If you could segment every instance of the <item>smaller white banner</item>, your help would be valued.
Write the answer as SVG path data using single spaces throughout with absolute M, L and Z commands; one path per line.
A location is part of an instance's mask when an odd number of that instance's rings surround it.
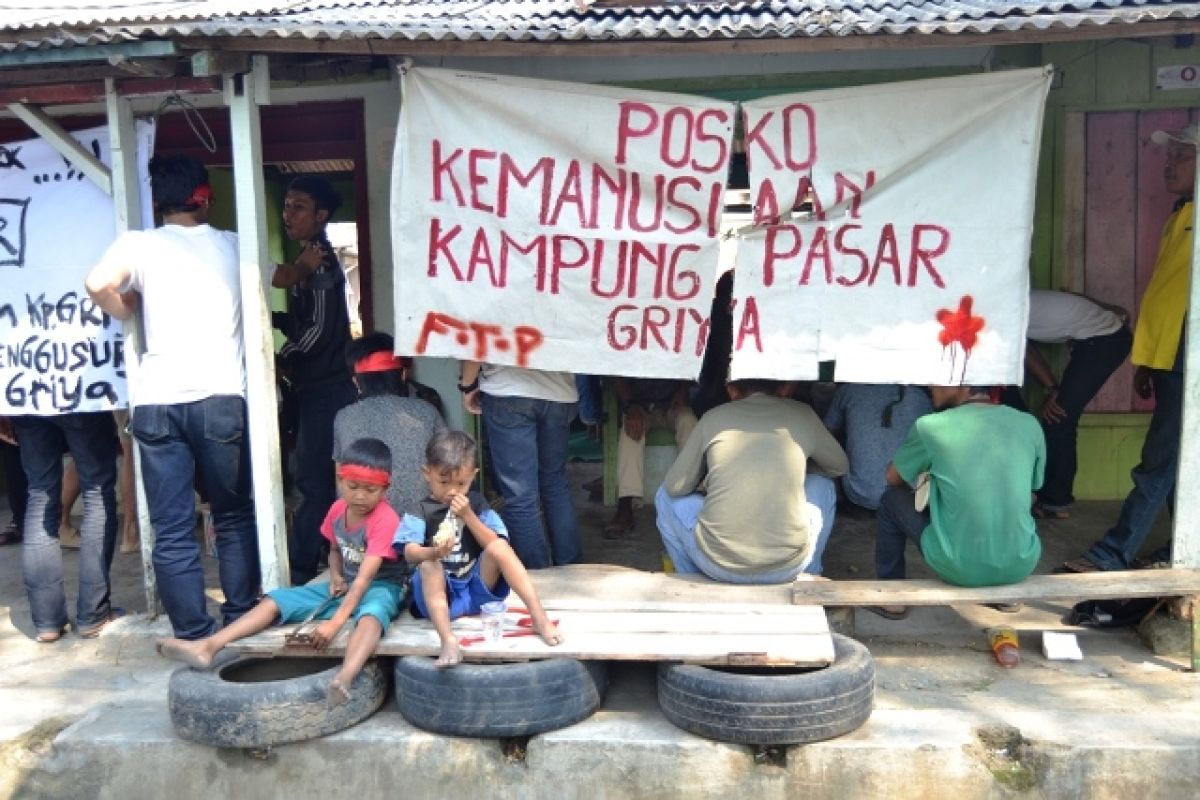
M 88 297 L 83 283 L 87 273 L 116 237 L 113 200 L 41 138 L 0 144 L 0 415 L 51 415 L 72 412 L 113 410 L 127 405 L 121 325 L 104 314 Z M 137 123 L 139 183 L 146 224 L 152 224 L 147 165 L 155 130 L 150 122 Z M 79 131 L 71 135 L 105 164 L 111 164 L 107 126 Z
M 1200 88 L 1200 66 L 1194 65 L 1176 65 L 1178 66 L 1158 67 L 1156 75 L 1156 88 L 1160 90 L 1169 90 L 1192 89 Z

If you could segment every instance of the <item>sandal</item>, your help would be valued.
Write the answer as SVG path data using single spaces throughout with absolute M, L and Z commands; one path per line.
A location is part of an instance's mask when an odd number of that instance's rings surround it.
M 1065 562 L 1055 571 L 1062 573 L 1089 573 L 1103 571 L 1100 566 L 1096 564 L 1086 556 L 1082 556 Z
M 108 624 L 126 615 L 126 611 L 124 609 L 113 607 L 105 618 L 98 622 L 84 627 L 76 627 L 76 631 L 80 638 L 89 639 L 97 638 Z
M 1066 508 L 1048 506 L 1037 500 L 1033 505 L 1031 509 L 1031 514 L 1035 519 L 1048 520 L 1065 520 L 1070 519 L 1070 511 Z
M 1003 603 L 988 603 L 983 606 L 1002 613 L 1014 614 L 1021 612 L 1024 607 L 1023 602 L 1007 602 Z
M 625 522 L 614 520 L 605 525 L 602 532 L 603 538 L 610 540 L 624 539 L 634 532 L 637 524 L 632 520 Z
M 864 606 L 865 610 L 869 611 L 890 620 L 901 620 L 906 618 L 909 612 L 909 608 L 905 606 L 900 606 Z
M 50 644 L 59 641 L 68 629 L 68 625 L 64 624 L 57 629 L 50 629 L 39 631 L 36 635 L 35 639 L 38 643 L 45 644 Z

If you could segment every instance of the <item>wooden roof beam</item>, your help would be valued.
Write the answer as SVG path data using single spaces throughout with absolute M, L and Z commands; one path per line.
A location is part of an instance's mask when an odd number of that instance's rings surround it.
M 39 136 L 46 140 L 55 150 L 83 173 L 108 195 L 112 196 L 112 178 L 110 169 L 67 132 L 64 128 L 51 118 L 40 108 L 22 103 L 10 103 L 7 108 L 28 126 Z

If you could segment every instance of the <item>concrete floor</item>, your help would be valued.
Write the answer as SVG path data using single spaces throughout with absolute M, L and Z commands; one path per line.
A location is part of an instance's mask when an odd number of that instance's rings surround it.
M 1200 682 L 1180 658 L 1155 657 L 1130 630 L 1069 629 L 1060 621 L 1070 604 L 1036 603 L 1014 616 L 975 606 L 914 609 L 907 620 L 894 622 L 858 611 L 856 636 L 870 647 L 877 667 L 876 711 L 865 727 L 841 739 L 769 753 L 703 740 L 673 728 L 656 709 L 653 664 L 619 665 L 603 709 L 586 722 L 532 739 L 519 759 L 495 741 L 440 738 L 414 729 L 389 704 L 365 723 L 323 740 L 277 748 L 265 758 L 189 744 L 174 737 L 166 711 L 166 681 L 173 667 L 154 654 L 153 639 L 168 632 L 166 622 L 137 616 L 115 623 L 96 641 L 68 637 L 53 646 L 34 643 L 20 576 L 19 548 L 0 548 L 0 789 L 0 797 L 302 797 L 337 794 L 369 798 L 402 791 L 411 798 L 459 793 L 489 797 L 608 798 L 717 796 L 847 798 L 857 797 L 946 798 L 1004 797 L 1193 798 L 1200 782 Z M 611 510 L 589 502 L 582 488 L 577 497 L 588 560 L 661 570 L 652 507 L 640 510 L 636 536 L 615 543 L 599 533 Z M 1042 524 L 1043 571 L 1082 552 L 1116 518 L 1118 503 L 1086 503 L 1068 520 Z M 872 576 L 873 520 L 845 515 L 839 519 L 826 556 L 826 574 L 833 579 Z M 117 555 L 113 570 L 115 603 L 135 612 L 144 610 L 138 556 Z M 1021 634 L 1022 665 L 1012 671 L 994 664 L 984 632 L 997 624 L 1012 624 Z M 1085 658 L 1078 662 L 1048 661 L 1040 653 L 1040 633 L 1050 629 L 1077 633 Z M 576 487 L 599 475 L 598 464 L 573 466 Z M 917 555 L 910 555 L 910 576 L 928 576 Z M 205 559 L 214 598 L 218 596 L 213 559 Z M 76 556 L 65 552 L 70 595 Z M 1160 542 L 1169 530 L 1164 518 L 1152 538 Z

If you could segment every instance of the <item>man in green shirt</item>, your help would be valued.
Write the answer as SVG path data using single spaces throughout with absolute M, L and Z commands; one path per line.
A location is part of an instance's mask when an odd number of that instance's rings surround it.
M 909 538 L 916 543 L 929 566 L 946 582 L 962 586 L 984 586 L 1017 583 L 1033 572 L 1042 550 L 1031 511 L 1032 493 L 1042 485 L 1046 454 L 1043 433 L 1034 416 L 992 403 L 986 387 L 932 387 L 933 406 L 941 412 L 919 418 L 889 465 L 886 477 L 889 486 L 880 503 L 876 544 L 876 573 L 881 580 L 905 578 L 904 548 Z M 928 473 L 928 508 L 918 512 L 910 485 L 917 485 L 921 473 Z M 883 606 L 871 609 L 889 618 L 902 618 L 907 610 L 902 606 Z

